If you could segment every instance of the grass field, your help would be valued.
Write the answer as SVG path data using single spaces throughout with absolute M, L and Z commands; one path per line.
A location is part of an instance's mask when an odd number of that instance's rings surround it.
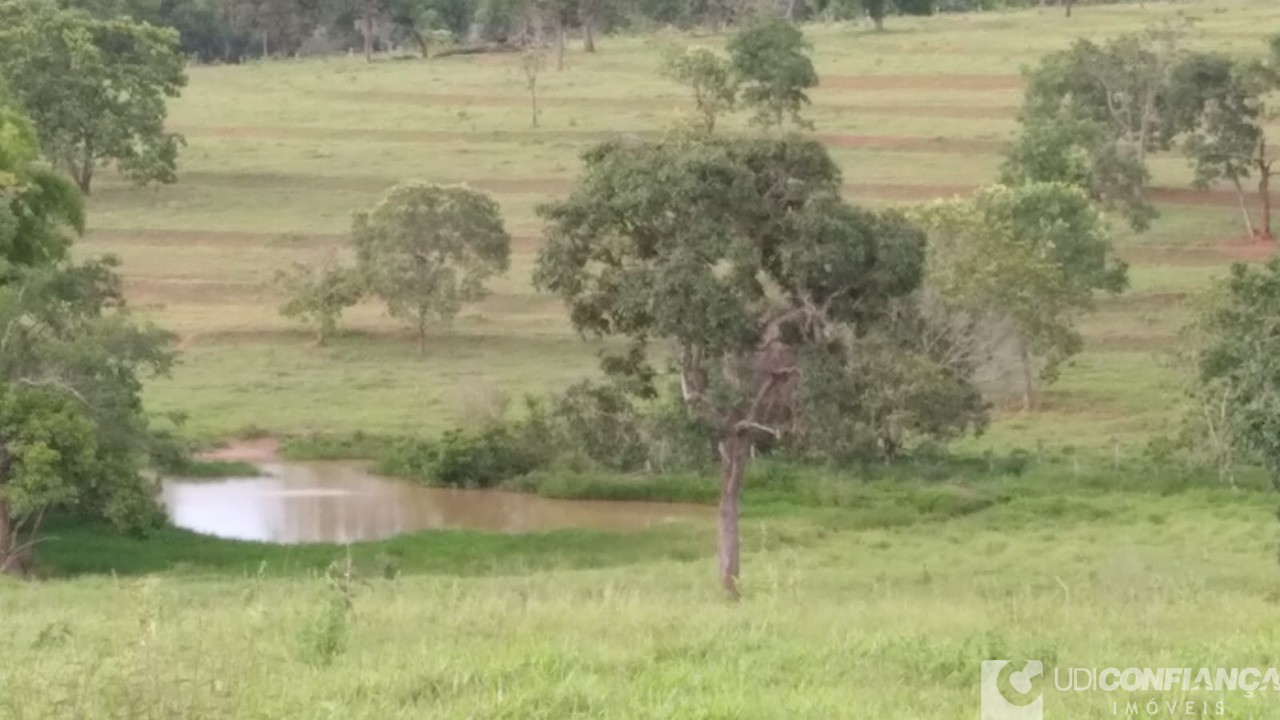
M 679 87 L 657 76 L 662 47 L 673 44 L 720 44 L 724 38 L 663 35 L 609 38 L 596 56 L 570 51 L 565 71 L 545 70 L 539 81 L 542 112 L 538 129 L 532 128 L 519 58 L 503 55 L 377 62 L 345 57 L 190 69 L 191 85 L 171 109 L 171 125 L 188 137 L 178 185 L 142 190 L 105 177 L 92 198 L 90 234 L 81 251 L 120 255 L 132 300 L 182 336 L 183 362 L 171 379 L 153 384 L 148 399 L 155 409 L 185 411 L 192 435 L 208 440 L 254 427 L 277 433 L 354 430 L 435 433 L 457 422 L 471 395 L 501 390 L 512 396 L 558 387 L 594 370 L 596 348 L 573 335 L 555 299 L 533 293 L 528 279 L 541 232 L 534 208 L 570 191 L 584 147 L 616 133 L 658 133 L 678 120 L 690 104 Z M 1261 52 L 1264 35 L 1277 29 L 1271 0 L 1223 1 L 1092 8 L 1067 23 L 1054 12 L 897 19 L 883 35 L 850 24 L 808 27 L 821 80 L 810 115 L 843 168 L 850 197 L 871 204 L 902 203 L 949 195 L 994 180 L 1001 146 L 1015 130 L 1022 66 L 1077 36 L 1105 37 L 1181 12 L 1199 17 L 1194 45 L 1243 54 Z M 271 277 L 281 267 L 341 250 L 352 212 L 371 205 L 387 187 L 403 179 L 468 182 L 495 193 L 517 242 L 511 272 L 495 284 L 495 295 L 434 336 L 426 359 L 413 356 L 409 335 L 371 305 L 350 313 L 347 337 L 323 352 L 310 346 L 307 334 L 278 316 Z M 1157 360 L 1184 318 L 1182 303 L 1238 255 L 1222 245 L 1242 234 L 1230 194 L 1191 192 L 1185 160 L 1172 153 L 1152 163 L 1163 216 L 1149 233 L 1135 237 L 1118 229 L 1118 248 L 1133 264 L 1133 289 L 1085 322 L 1088 349 L 1046 397 L 1045 412 L 999 421 L 984 445 L 1031 445 L 1070 426 L 1072 445 L 1138 444 L 1163 425 L 1172 379 Z
M 750 475 L 744 500 L 744 601 L 726 605 L 713 584 L 711 525 L 693 522 L 631 534 L 570 531 L 515 536 L 439 531 L 357 546 L 285 548 L 213 540 L 170 529 L 147 541 L 114 536 L 98 528 L 55 525 L 41 552 L 47 583 L 0 583 L 0 720 L 222 718 L 233 719 L 606 718 L 971 720 L 978 716 L 980 662 L 991 658 L 1040 658 L 1049 666 L 1264 667 L 1278 664 L 1275 495 L 1252 486 L 1234 491 L 1163 474 L 1142 455 L 1148 440 L 1173 426 L 1181 381 L 1165 360 L 1191 299 L 1235 260 L 1263 259 L 1270 251 L 1244 245 L 1231 195 L 1190 192 L 1187 164 L 1171 154 L 1153 161 L 1161 219 L 1143 236 L 1117 229 L 1117 249 L 1132 265 L 1132 287 L 1084 322 L 1087 346 L 1030 415 L 1000 408 L 990 432 L 961 446 L 968 451 L 1031 449 L 1036 457 L 1025 474 L 944 465 L 885 478 L 761 466 Z M 615 133 L 660 133 L 689 103 L 656 73 L 663 45 L 724 42 L 722 37 L 605 37 L 598 55 L 569 52 L 566 70 L 540 77 L 542 116 L 533 130 L 517 56 L 365 62 L 353 57 L 190 69 L 191 85 L 170 111 L 171 125 L 187 136 L 178 185 L 140 190 L 105 176 L 94 192 L 84 254 L 116 253 L 134 304 L 181 336 L 182 362 L 171 376 L 147 388 L 151 409 L 185 412 L 192 437 L 210 440 L 249 432 L 436 433 L 464 419 L 485 397 L 555 389 L 594 371 L 597 346 L 574 335 L 555 299 L 534 293 L 528 278 L 540 238 L 535 206 L 569 192 L 583 148 Z M 1195 46 L 1253 55 L 1280 25 L 1276 0 L 1212 0 L 1080 8 L 1069 23 L 1057 11 L 891 20 L 883 35 L 852 24 L 807 27 L 822 80 L 810 116 L 842 166 L 850 197 L 879 206 L 946 196 L 993 180 L 1020 103 L 1020 67 L 1077 36 L 1104 38 L 1183 11 L 1197 16 Z M 496 194 L 516 241 L 512 268 L 491 297 L 433 336 L 425 358 L 415 356 L 412 337 L 371 305 L 350 313 L 344 336 L 324 350 L 276 314 L 275 270 L 341 250 L 351 215 L 400 179 L 471 182 Z M 1130 693 L 1056 693 L 1049 683 L 1045 718 L 1122 718 L 1125 701 L 1224 701 L 1224 707 L 1141 717 L 1280 718 L 1274 693 L 1153 697 Z M 690 496 L 715 493 L 712 479 L 691 479 Z

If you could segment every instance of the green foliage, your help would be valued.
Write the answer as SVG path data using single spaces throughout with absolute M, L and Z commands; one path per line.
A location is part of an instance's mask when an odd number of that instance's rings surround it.
M 786 449 L 808 459 L 840 464 L 897 460 L 923 444 L 943 442 L 987 427 L 987 406 L 971 379 L 976 368 L 963 357 L 954 355 L 947 335 L 926 326 L 929 321 L 918 311 L 913 298 L 897 309 L 892 320 L 856 339 L 847 358 L 834 357 L 828 353 L 813 353 L 805 360 L 805 383 L 801 399 L 806 411 L 793 438 L 788 441 Z
M 1080 189 L 1064 183 L 1038 183 L 1013 187 L 991 186 L 969 199 L 941 200 L 919 208 L 914 216 L 931 231 L 928 284 L 946 303 L 974 316 L 993 315 L 1011 322 L 1028 379 L 1024 394 L 1027 405 L 1032 404 L 1030 357 L 1037 357 L 1042 364 L 1041 377 L 1052 379 L 1061 362 L 1080 350 L 1082 342 L 1074 324 L 1079 314 L 1090 309 L 1095 292 L 1120 292 L 1127 283 L 1127 266 L 1113 257 L 1106 222 Z
M 810 47 L 798 26 L 780 19 L 771 19 L 750 25 L 736 34 L 728 43 L 729 65 L 741 94 L 742 102 L 756 110 L 754 122 L 764 127 L 781 126 L 787 118 L 800 127 L 812 126 L 800 116 L 801 109 L 810 103 L 806 90 L 817 85 L 818 77 L 809 56 Z M 713 66 L 698 68 L 705 78 L 708 72 L 715 73 L 717 69 Z
M 389 475 L 414 479 L 431 484 L 468 488 L 482 488 L 493 487 L 544 466 L 552 450 L 524 433 L 525 426 L 496 423 L 477 431 L 451 430 L 435 441 L 420 439 L 405 439 L 395 444 L 377 461 L 376 470 Z
M 1219 436 L 1230 451 L 1263 463 L 1276 486 L 1280 488 L 1280 394 L 1277 387 L 1280 357 L 1280 258 L 1274 258 L 1263 267 L 1235 264 L 1193 326 L 1195 381 L 1192 392 L 1200 407 L 1209 409 L 1209 430 Z
M 331 259 L 321 266 L 310 266 L 298 263 L 289 271 L 277 272 L 277 282 L 285 292 L 288 299 L 279 309 L 282 316 L 306 323 L 314 329 L 317 344 L 323 347 L 336 330 L 338 321 L 343 311 L 359 302 L 365 291 L 363 279 L 355 270 L 340 265 Z
M 1183 149 L 1195 170 L 1194 185 L 1205 189 L 1218 180 L 1230 181 L 1240 195 L 1248 235 L 1271 239 L 1269 184 L 1278 155 L 1268 142 L 1265 125 L 1271 119 L 1266 102 L 1267 95 L 1280 87 L 1280 72 L 1261 63 L 1243 63 L 1224 56 L 1211 54 L 1194 54 L 1185 59 L 1175 70 L 1171 84 L 1170 103 L 1179 120 L 1179 125 L 1190 129 L 1183 142 Z M 1243 182 L 1255 176 L 1259 184 L 1259 198 L 1264 209 L 1261 225 L 1256 225 L 1243 199 Z
M 351 235 L 357 254 L 359 269 L 370 293 L 382 299 L 393 316 L 411 322 L 417 333 L 419 353 L 425 352 L 427 330 L 432 321 L 450 322 L 464 304 L 477 301 L 486 295 L 485 280 L 508 269 L 510 244 L 497 203 L 487 194 L 462 185 L 441 185 L 411 182 L 395 186 L 372 210 L 356 214 Z
M 1010 152 L 1002 174 L 1002 183 L 1061 182 L 1078 186 L 1110 206 L 1121 209 L 1135 230 L 1145 230 L 1156 213 L 1142 195 L 1150 177 L 1146 161 L 1147 153 L 1167 148 L 1181 128 L 1179 114 L 1170 109 L 1169 87 L 1174 70 L 1182 58 L 1182 29 L 1176 25 L 1156 25 L 1140 33 L 1123 35 L 1100 45 L 1081 38 L 1068 49 L 1048 54 L 1035 68 L 1026 71 L 1027 85 L 1021 117 L 1023 131 Z
M 84 213 L 81 197 L 69 183 L 49 171 L 39 160 L 35 134 L 30 123 L 11 103 L 0 85 L 0 255 L 3 259 L 0 269 L 0 277 L 7 277 L 19 266 L 48 265 L 65 259 L 74 234 L 83 231 Z
M 662 73 L 675 81 L 690 88 L 694 96 L 695 107 L 702 129 L 707 132 L 714 131 L 717 118 L 735 107 L 737 96 L 736 80 L 727 59 L 707 48 L 685 48 L 671 50 L 664 60 Z
M 35 0 L 8 0 L 0 5 L 0 73 L 35 124 L 46 155 L 71 175 L 83 192 L 88 193 L 96 167 L 114 162 L 121 171 L 139 183 L 175 181 L 177 152 L 182 138 L 165 130 L 166 99 L 176 97 L 186 82 L 176 31 L 120 19 L 99 20 L 78 11 L 63 11 Z

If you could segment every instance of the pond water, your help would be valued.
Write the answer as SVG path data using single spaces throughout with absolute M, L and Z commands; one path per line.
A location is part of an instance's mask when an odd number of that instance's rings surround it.
M 511 533 L 567 528 L 634 531 L 678 519 L 710 516 L 711 508 L 667 503 L 555 500 L 529 494 L 487 490 L 433 488 L 372 475 L 359 463 L 318 462 L 314 463 L 261 463 L 262 477 L 209 480 L 168 479 L 163 482 L 163 501 L 172 522 L 178 527 L 223 538 L 289 544 L 319 542 L 341 543 L 383 539 L 426 529 L 469 529 Z

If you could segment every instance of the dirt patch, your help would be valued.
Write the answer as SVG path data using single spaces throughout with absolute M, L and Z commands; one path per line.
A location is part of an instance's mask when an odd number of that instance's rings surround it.
M 925 117 L 959 119 L 1008 119 L 1016 116 L 1020 108 L 1011 105 L 971 106 L 893 104 L 840 103 L 830 101 L 841 96 L 833 93 L 822 96 L 824 100 L 814 107 L 816 111 L 835 110 L 845 113 L 899 117 Z M 363 103 L 396 104 L 437 107 L 444 106 L 454 109 L 473 107 L 523 108 L 528 106 L 528 98 L 516 95 L 485 95 L 461 93 L 431 93 L 388 91 L 333 91 L 326 94 L 336 99 Z M 674 107 L 686 107 L 689 101 L 683 96 L 619 97 L 554 96 L 540 97 L 539 102 L 543 107 L 624 109 L 653 111 Z
M 1228 259 L 1234 262 L 1264 262 L 1272 258 L 1277 252 L 1277 244 L 1273 242 L 1249 238 L 1225 243 L 1220 246 L 1219 251 Z
M 825 89 L 872 90 L 934 90 L 967 91 L 1020 90 L 1023 86 L 1023 78 L 1018 75 L 836 75 L 821 76 L 819 87 Z
M 275 437 L 260 438 L 230 441 L 215 449 L 199 453 L 196 457 L 201 460 L 218 461 L 234 461 L 254 463 L 273 462 L 280 459 L 280 447 L 279 442 Z
M 131 303 L 141 305 L 192 304 L 224 304 L 251 303 L 263 300 L 271 295 L 269 286 L 260 283 L 246 282 L 210 281 L 188 278 L 142 278 L 125 276 L 123 284 L 126 297 Z
M 187 126 L 175 130 L 189 137 L 208 137 L 254 139 L 313 140 L 342 140 L 376 142 L 417 143 L 502 142 L 516 143 L 543 142 L 591 142 L 629 134 L 658 137 L 660 133 L 649 132 L 629 133 L 606 131 L 555 131 L 551 130 L 507 131 L 474 131 L 470 132 L 448 131 L 284 126 L 271 127 L 260 126 Z
M 202 245 L 237 247 L 327 247 L 344 241 L 346 236 L 335 234 L 310 234 L 276 233 L 140 228 L 114 228 L 110 229 L 91 229 L 86 236 L 92 241 L 125 243 L 156 246 L 160 247 Z M 185 181 L 191 174 L 184 174 Z
M 1213 246 L 1174 246 L 1148 245 L 1125 248 L 1118 252 L 1119 257 L 1133 264 L 1190 267 L 1214 266 L 1237 261 L 1260 262 L 1268 259 L 1277 252 L 1275 244 L 1248 239 L 1242 239 Z
M 903 152 L 930 152 L 968 154 L 992 154 L 1000 151 L 1005 143 L 992 140 L 956 138 L 858 135 L 836 134 L 817 134 L 816 138 L 831 147 Z
M 912 201 L 927 200 L 962 195 L 972 191 L 976 187 L 969 185 L 918 184 L 873 183 L 845 183 L 844 191 L 855 200 L 860 197 L 868 197 L 885 200 Z
M 1176 340 L 1178 336 L 1171 334 L 1156 334 L 1119 334 L 1087 337 L 1085 344 L 1087 348 L 1095 350 L 1126 351 L 1159 351 L 1170 347 Z

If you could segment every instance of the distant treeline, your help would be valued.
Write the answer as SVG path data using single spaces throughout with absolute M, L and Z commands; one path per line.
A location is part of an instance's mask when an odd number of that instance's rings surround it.
M 183 52 L 201 62 L 236 62 L 255 57 L 337 54 L 357 50 L 383 52 L 402 48 L 425 54 L 442 45 L 521 47 L 534 43 L 549 44 L 568 35 L 579 36 L 590 51 L 597 33 L 664 27 L 723 29 L 761 15 L 781 15 L 797 21 L 846 20 L 873 15 L 927 15 L 939 12 L 965 12 L 1060 4 L 1065 0 L 57 0 L 61 6 L 82 9 L 102 19 L 123 16 L 179 30 Z

